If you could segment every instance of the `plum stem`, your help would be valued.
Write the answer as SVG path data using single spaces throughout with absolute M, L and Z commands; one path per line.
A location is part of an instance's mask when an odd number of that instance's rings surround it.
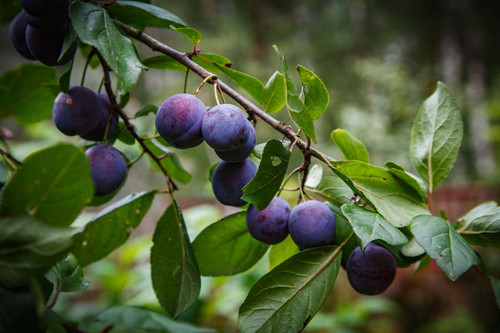
M 137 134 L 133 125 L 130 121 L 128 117 L 124 112 L 118 105 L 116 101 L 116 97 L 113 91 L 111 84 L 110 74 L 110 70 L 109 66 L 102 56 L 97 51 L 97 55 L 100 61 L 103 70 L 104 76 L 104 86 L 110 102 L 111 106 L 111 113 L 116 112 L 119 116 L 124 122 L 127 129 L 131 134 L 139 143 L 143 151 L 151 157 L 158 166 L 162 172 L 165 177 L 169 193 L 173 198 L 173 193 L 177 188 L 176 184 L 175 184 L 165 168 L 158 157 L 151 151 L 145 143 L 143 138 Z
M 9 164 L 14 170 L 18 170 L 18 168 L 23 164 L 6 151 L 0 148 L 0 153 Z
M 218 85 L 221 90 L 244 108 L 251 117 L 258 117 L 283 134 L 288 139 L 292 142 L 296 142 L 295 144 L 303 153 L 307 151 L 313 156 L 331 166 L 330 162 L 335 160 L 316 149 L 309 147 L 307 142 L 301 140 L 289 125 L 276 119 L 254 104 L 230 87 L 218 78 L 209 83 Z M 215 75 L 193 61 L 190 56 L 190 53 L 183 53 L 167 45 L 162 43 L 156 39 L 140 30 L 135 29 L 115 20 L 115 24 L 121 28 L 127 35 L 141 42 L 153 50 L 167 55 L 189 68 L 192 72 L 205 79 L 213 77 Z

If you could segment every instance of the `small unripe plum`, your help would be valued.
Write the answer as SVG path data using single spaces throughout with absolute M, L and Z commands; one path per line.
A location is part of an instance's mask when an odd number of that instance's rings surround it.
M 109 145 L 102 144 L 93 146 L 86 150 L 85 154 L 90 164 L 91 175 L 94 185 L 94 196 L 103 196 L 111 193 L 118 189 L 126 178 L 127 172 L 127 164 L 123 156 L 117 149 Z
M 26 36 L 25 38 L 26 33 L 27 23 L 24 17 L 24 11 L 21 11 L 12 21 L 9 28 L 9 34 L 11 43 L 18 53 L 25 58 L 31 60 L 37 60 L 31 53 L 26 43 Z
M 256 142 L 256 133 L 254 127 L 250 125 L 250 131 L 249 136 L 247 142 L 243 145 L 233 150 L 227 151 L 215 151 L 218 156 L 223 160 L 227 162 L 239 162 L 245 159 L 250 156 L 250 155 L 254 149 Z
M 102 116 L 102 106 L 96 94 L 91 90 L 85 87 L 77 86 L 69 87 L 68 93 L 60 92 L 55 99 L 53 109 L 53 120 L 56 127 L 63 133 L 69 136 L 78 135 L 83 135 L 89 132 L 95 128 L 101 120 Z
M 230 163 L 223 161 L 218 164 L 214 171 L 212 178 L 212 189 L 217 200 L 223 204 L 238 207 L 243 206 L 246 202 L 241 199 L 243 192 L 242 188 L 256 175 L 257 168 L 253 162 L 248 158 L 243 161 L 236 163 Z
M 99 141 L 103 140 L 106 130 L 107 125 L 108 127 L 107 137 L 109 137 L 117 130 L 118 126 L 118 114 L 116 113 L 113 115 L 108 126 L 108 122 L 111 109 L 109 99 L 107 95 L 102 93 L 98 93 L 97 96 L 100 102 L 102 115 L 100 120 L 96 127 L 88 133 L 81 135 L 81 137 L 87 140 L 95 141 Z
M 166 99 L 159 107 L 155 120 L 155 124 L 159 134 L 169 143 L 176 148 L 189 148 L 200 144 L 203 140 L 201 129 L 202 122 L 206 112 L 206 107 L 202 101 L 196 97 L 190 94 L 176 94 Z
M 246 216 L 246 221 L 249 232 L 255 239 L 268 244 L 276 244 L 284 240 L 288 234 L 288 221 L 291 210 L 291 208 L 287 201 L 279 197 L 274 197 L 267 207 L 260 212 L 253 204 L 249 206 Z
M 390 251 L 379 245 L 373 242 L 368 244 L 363 253 L 359 246 L 350 255 L 346 265 L 347 277 L 352 287 L 359 293 L 367 295 L 374 295 L 379 294 L 385 291 L 393 281 L 395 277 L 397 266 L 395 258 Z
M 291 238 L 296 243 L 300 250 L 318 246 L 331 244 L 334 238 L 336 225 L 336 221 L 335 216 L 329 207 L 323 203 L 313 200 L 300 203 L 291 212 L 288 225 Z
M 209 110 L 203 120 L 202 127 L 203 136 L 208 145 L 212 147 L 215 150 L 221 152 L 230 151 L 242 146 L 247 142 L 250 134 L 250 127 L 252 127 L 242 110 L 236 106 L 231 104 L 222 104 L 214 107 Z

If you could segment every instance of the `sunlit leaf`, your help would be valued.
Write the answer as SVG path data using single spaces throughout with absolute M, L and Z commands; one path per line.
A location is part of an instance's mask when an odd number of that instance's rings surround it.
M 107 9 L 113 17 L 128 25 L 136 28 L 142 30 L 147 26 L 163 28 L 180 27 L 184 27 L 186 24 L 178 17 L 165 9 L 146 3 L 138 1 L 131 1 L 119 0 L 107 8 Z
M 328 92 L 325 86 L 319 77 L 314 73 L 310 70 L 301 65 L 297 66 L 297 70 L 301 80 L 302 86 L 302 90 L 301 94 L 303 98 L 305 107 L 305 111 L 309 114 L 312 120 L 316 120 L 325 112 L 330 100 Z
M 280 111 L 286 104 L 286 94 L 285 83 L 283 75 L 277 71 L 270 77 L 263 90 L 262 102 L 264 111 L 268 113 L 274 113 Z
M 337 129 L 331 132 L 331 138 L 341 150 L 346 160 L 358 160 L 369 163 L 369 155 L 367 150 L 364 144 L 357 138 L 350 133 L 342 129 Z
M 457 230 L 469 243 L 477 245 L 500 248 L 500 208 L 496 202 L 486 202 L 476 207 L 460 218 L 457 222 L 455 226 Z

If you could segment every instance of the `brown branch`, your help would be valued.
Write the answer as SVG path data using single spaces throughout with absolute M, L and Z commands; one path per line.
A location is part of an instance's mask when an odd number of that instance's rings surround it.
M 300 139 L 290 126 L 274 118 L 227 85 L 217 77 L 217 83 L 222 91 L 229 96 L 244 108 L 252 118 L 256 116 L 261 119 L 280 132 L 292 142 L 296 142 L 296 145 L 303 153 L 307 151 L 313 156 L 331 166 L 331 163 L 334 159 L 313 148 L 309 147 L 307 143 Z M 154 51 L 157 51 L 169 56 L 184 65 L 197 75 L 204 79 L 213 75 L 215 75 L 191 60 L 192 53 L 182 53 L 171 47 L 162 43 L 144 32 L 130 27 L 120 22 L 115 22 L 125 33 L 131 37 L 140 41 L 149 47 Z
M 116 101 L 116 97 L 114 93 L 111 85 L 110 74 L 111 69 L 103 57 L 97 51 L 97 55 L 101 63 L 102 69 L 103 67 L 104 78 L 103 82 L 111 105 L 111 109 L 112 113 L 116 112 L 124 122 L 127 129 L 131 134 L 139 143 L 143 151 L 151 157 L 158 166 L 162 172 L 166 179 L 169 193 L 172 194 L 177 188 L 176 184 L 175 184 L 162 164 L 161 159 L 156 156 L 147 146 L 144 141 L 143 138 L 138 135 L 133 125 L 130 121 L 128 117 L 121 108 L 120 109 Z

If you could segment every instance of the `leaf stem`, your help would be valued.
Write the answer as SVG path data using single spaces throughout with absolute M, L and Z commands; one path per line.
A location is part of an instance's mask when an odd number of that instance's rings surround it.
M 0 153 L 13 169 L 16 171 L 18 170 L 21 165 L 22 167 L 22 163 L 11 155 L 11 154 L 4 150 L 0 148 Z
M 284 188 L 293 175 L 300 170 L 300 167 L 298 167 L 292 171 L 286 178 L 283 183 L 282 187 L 279 190 L 276 196 L 280 196 L 281 193 Z
M 96 50 L 93 46 L 87 57 L 82 74 L 81 83 L 80 81 L 80 86 L 84 86 L 85 76 L 86 78 L 86 73 L 92 57 L 96 54 Z

